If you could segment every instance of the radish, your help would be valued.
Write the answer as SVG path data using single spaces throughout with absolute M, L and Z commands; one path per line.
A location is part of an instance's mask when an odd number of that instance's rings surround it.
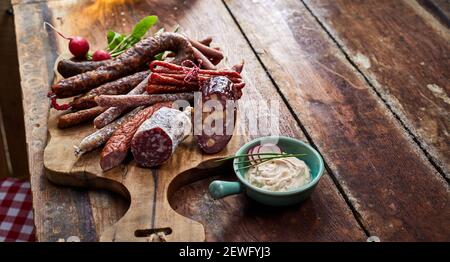
M 81 37 L 77 36 L 76 37 L 68 38 L 66 39 L 69 39 L 69 46 L 68 44 L 69 50 L 75 57 L 80 58 L 86 58 L 86 56 L 89 50 L 89 44 L 87 40 Z
M 277 145 L 273 144 L 264 144 L 258 147 L 258 152 L 256 152 L 260 154 L 263 153 L 269 153 L 282 154 L 282 151 Z
M 44 27 L 48 26 L 65 39 L 70 41 L 69 42 L 68 47 L 70 52 L 77 58 L 86 58 L 86 56 L 89 50 L 89 42 L 84 38 L 78 36 L 72 37 L 67 37 L 58 31 L 51 24 L 47 22 L 44 22 Z
M 248 158 L 251 165 L 255 165 L 261 162 L 266 158 L 268 158 L 272 157 L 276 154 L 282 154 L 282 151 L 277 145 L 273 144 L 262 144 L 264 145 L 260 145 L 250 148 L 247 153 L 249 155 Z M 273 155 L 268 155 L 270 154 L 275 154 Z M 259 154 L 264 154 L 262 155 Z
M 255 159 L 256 156 L 253 156 L 255 150 L 258 146 L 257 147 L 253 147 L 248 150 L 247 154 L 249 155 L 248 158 L 251 165 L 255 165 L 257 163 Z
M 278 154 L 282 154 L 282 151 L 277 145 L 273 144 L 265 144 L 257 147 L 257 151 L 253 150 L 253 154 L 267 154 L 271 153 Z M 256 158 L 255 161 L 258 162 L 262 161 L 264 158 L 271 157 L 271 155 L 256 155 L 255 158 Z
M 96 61 L 100 61 L 110 59 L 111 57 L 111 56 L 107 51 L 103 50 L 97 50 L 97 52 L 96 50 L 92 56 L 92 60 Z

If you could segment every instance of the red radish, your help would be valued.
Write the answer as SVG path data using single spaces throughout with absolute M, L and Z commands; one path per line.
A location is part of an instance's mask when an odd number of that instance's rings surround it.
M 111 57 L 111 56 L 107 51 L 103 50 L 97 50 L 97 52 L 96 50 L 92 56 L 92 60 L 96 61 L 100 61 L 110 59 Z
M 70 51 L 75 57 L 80 58 L 85 58 L 89 50 L 89 44 L 87 40 L 81 37 L 80 37 L 76 36 L 78 37 L 69 38 L 69 49 Z
M 277 145 L 273 144 L 264 144 L 258 147 L 257 146 L 257 151 L 253 150 L 253 153 L 256 154 L 266 154 L 270 153 L 277 154 L 282 154 L 282 151 Z M 256 155 L 256 162 L 259 162 L 263 160 L 264 158 L 271 157 L 271 155 Z
M 67 37 L 58 31 L 51 24 L 47 22 L 44 22 L 44 27 L 48 26 L 51 28 L 62 37 L 67 40 L 69 40 L 69 50 L 75 57 L 80 58 L 86 58 L 86 56 L 89 50 L 89 45 L 88 41 L 84 38 L 78 36 L 72 37 Z
M 248 158 L 251 165 L 255 165 L 257 162 L 255 161 L 255 157 L 257 156 L 252 155 L 256 152 L 254 152 L 256 147 L 253 147 L 249 149 L 247 153 L 249 155 Z

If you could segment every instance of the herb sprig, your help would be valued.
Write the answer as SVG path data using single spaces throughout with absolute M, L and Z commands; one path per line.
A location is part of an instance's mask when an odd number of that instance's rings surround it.
M 266 157 L 262 158 L 260 162 L 249 160 L 241 160 L 237 163 L 250 163 L 250 165 L 243 166 L 238 168 L 238 170 L 256 166 L 271 160 L 276 159 L 291 157 L 298 157 L 307 155 L 308 154 L 304 154 L 278 153 L 257 153 L 253 154 L 244 154 L 237 156 L 231 156 L 225 157 L 221 159 L 216 160 L 216 162 L 220 162 L 238 158 L 253 156 L 264 156 Z M 252 162 L 256 162 L 253 165 Z
M 142 38 L 152 26 L 158 22 L 158 17 L 154 15 L 148 16 L 139 21 L 134 27 L 132 31 L 129 35 L 120 34 L 111 30 L 107 32 L 107 39 L 108 45 L 106 49 L 112 57 L 116 57 L 135 44 L 141 40 Z

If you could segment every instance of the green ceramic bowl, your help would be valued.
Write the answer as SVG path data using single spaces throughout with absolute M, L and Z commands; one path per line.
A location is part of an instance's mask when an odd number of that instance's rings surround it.
M 272 206 L 286 206 L 301 202 L 310 196 L 317 184 L 323 173 L 324 167 L 323 161 L 319 153 L 309 145 L 299 140 L 292 138 L 280 136 L 269 136 L 255 139 L 247 143 L 236 152 L 236 157 L 247 153 L 249 149 L 258 145 L 266 143 L 276 143 L 285 153 L 307 154 L 298 158 L 304 161 L 310 169 L 311 175 L 311 180 L 308 184 L 293 190 L 282 192 L 274 192 L 259 188 L 250 184 L 245 177 L 248 169 L 239 169 L 247 164 L 238 163 L 240 159 L 249 159 L 245 156 L 234 159 L 233 166 L 236 175 L 239 181 L 234 182 L 214 180 L 209 187 L 209 191 L 213 198 L 218 199 L 230 195 L 245 192 L 251 198 L 261 203 Z

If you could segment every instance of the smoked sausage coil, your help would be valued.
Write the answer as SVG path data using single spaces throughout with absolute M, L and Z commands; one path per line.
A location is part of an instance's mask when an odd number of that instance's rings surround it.
M 95 98 L 97 104 L 103 107 L 129 107 L 145 105 L 148 106 L 157 103 L 163 102 L 180 100 L 193 101 L 195 95 L 191 92 L 187 93 L 167 94 L 155 94 L 151 95 L 147 94 L 135 95 L 101 95 Z
M 137 114 L 144 107 L 138 107 L 136 108 L 119 119 L 107 125 L 82 139 L 78 146 L 75 146 L 75 155 L 78 157 L 85 153 L 89 152 L 97 148 L 106 143 L 111 136 L 117 128 L 130 118 Z
M 236 108 L 227 108 L 227 100 L 234 101 L 240 98 L 239 91 L 234 88 L 234 84 L 226 77 L 220 76 L 216 77 L 213 77 L 203 83 L 201 87 L 202 96 L 201 97 L 201 101 L 195 101 L 193 106 L 204 109 L 201 117 L 194 117 L 194 130 L 198 145 L 204 153 L 211 154 L 219 152 L 227 145 L 233 134 L 236 115 Z M 209 111 L 204 104 L 212 100 L 219 102 L 222 107 L 222 111 L 204 112 L 205 110 Z
M 130 109 L 131 108 L 123 107 L 110 107 L 104 112 L 95 118 L 93 122 L 94 122 L 94 126 L 97 128 L 101 128 L 107 125 L 112 122 Z M 127 93 L 130 95 L 135 95 L 144 93 L 146 89 L 149 77 L 148 75 L 145 79 L 129 92 Z
M 97 105 L 95 101 L 95 97 L 103 94 L 112 95 L 123 94 L 128 92 L 138 85 L 141 82 L 149 75 L 149 71 L 142 71 L 116 80 L 102 85 L 98 87 L 91 90 L 84 95 L 80 97 L 75 98 L 70 104 L 72 108 L 77 109 L 83 109 L 93 107 Z
M 180 143 L 188 136 L 192 129 L 191 116 L 191 107 L 186 108 L 186 110 L 182 112 L 176 109 L 163 107 L 156 112 L 154 114 L 151 118 L 145 121 L 139 128 L 133 137 L 131 145 L 131 150 L 135 160 L 139 166 L 148 167 L 152 167 L 160 165 L 167 161 L 173 153 L 178 145 Z
M 163 107 L 171 107 L 172 102 L 165 102 L 163 103 L 158 103 L 152 106 L 150 106 L 140 111 L 135 115 L 123 123 L 113 134 L 104 147 L 101 153 L 100 166 L 105 171 L 113 168 L 121 164 L 125 158 L 127 154 L 130 147 L 131 141 L 136 131 L 142 123 L 153 115 L 153 113 Z
M 177 62 L 188 59 L 193 60 L 193 52 L 192 47 L 188 39 L 181 34 L 165 32 L 159 35 L 146 38 L 137 43 L 132 47 L 117 57 L 106 62 L 106 64 L 94 70 L 90 71 L 68 78 L 62 80 L 55 84 L 51 87 L 54 94 L 59 98 L 64 98 L 80 94 L 107 82 L 112 81 L 136 71 L 143 65 L 151 60 L 155 55 L 164 51 L 174 51 L 177 55 L 174 60 Z
M 106 110 L 106 108 L 100 107 L 93 107 L 95 108 L 91 108 L 70 113 L 60 116 L 58 120 L 58 128 L 62 128 L 60 129 L 66 128 L 85 122 L 92 120 Z

